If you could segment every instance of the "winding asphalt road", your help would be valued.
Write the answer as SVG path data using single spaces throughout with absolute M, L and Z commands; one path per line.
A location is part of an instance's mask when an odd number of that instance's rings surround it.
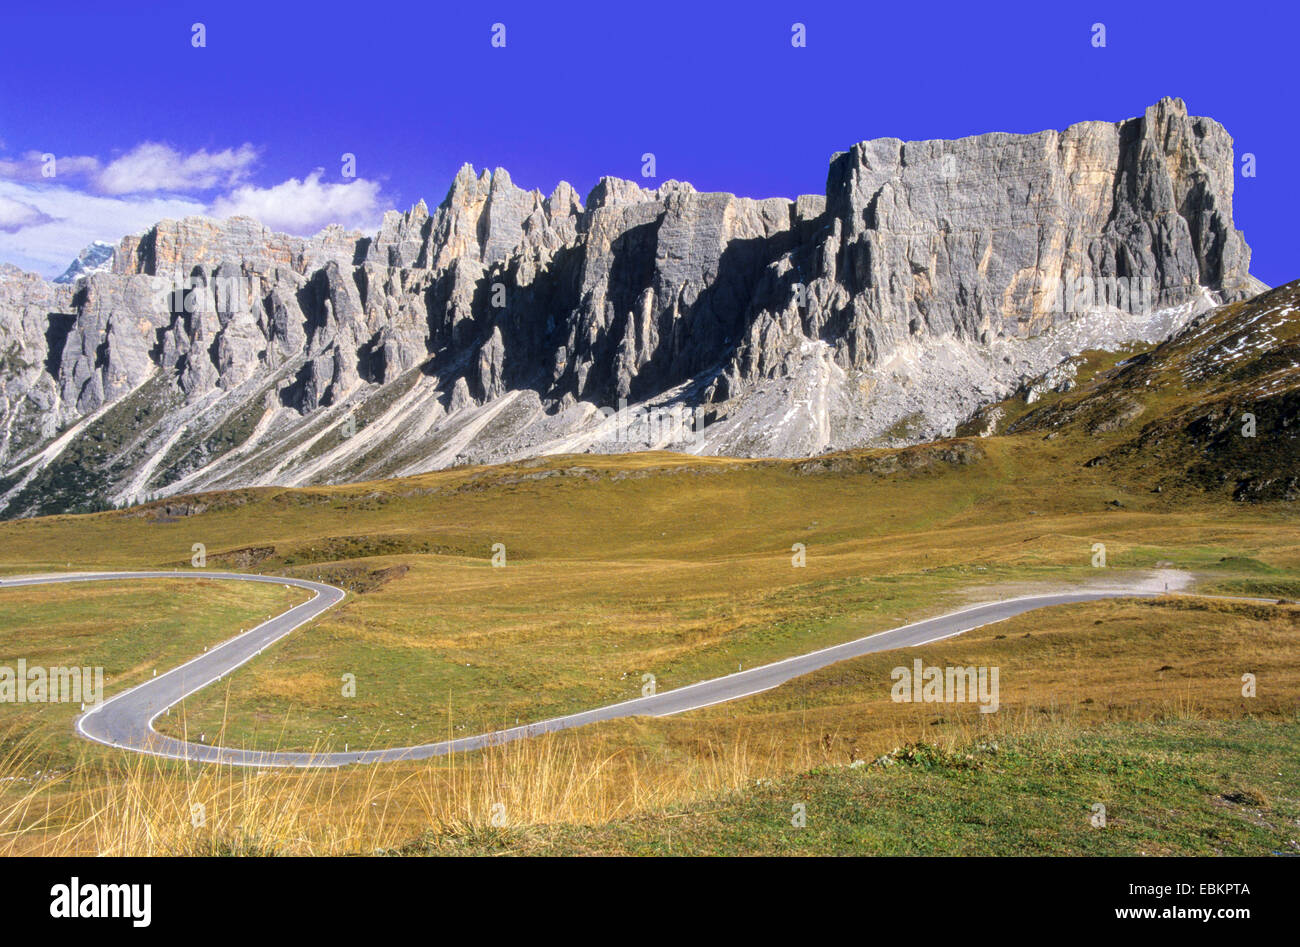
M 280 584 L 314 592 L 313 598 L 209 650 L 190 661 L 112 697 L 78 717 L 76 731 L 84 738 L 126 750 L 199 762 L 261 767 L 272 766 L 323 767 L 420 759 L 476 749 L 606 720 L 635 716 L 667 716 L 755 694 L 834 663 L 870 653 L 927 644 L 1039 608 L 1119 597 L 1155 597 L 1152 585 L 1100 588 L 1072 593 L 1032 595 L 972 606 L 766 665 L 639 698 L 489 733 L 408 747 L 342 752 L 315 753 L 247 750 L 182 741 L 156 732 L 152 722 L 171 706 L 230 673 L 285 636 L 341 601 L 346 593 L 330 585 L 300 579 L 235 573 L 166 571 L 82 573 L 2 578 L 0 588 L 113 580 L 200 578 Z

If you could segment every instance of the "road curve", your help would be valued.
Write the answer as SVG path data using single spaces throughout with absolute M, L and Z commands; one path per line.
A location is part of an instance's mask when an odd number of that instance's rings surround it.
M 345 592 L 327 584 L 292 578 L 235 573 L 162 571 L 85 573 L 0 578 L 0 588 L 65 583 L 116 580 L 198 578 L 274 583 L 313 591 L 314 597 L 167 672 L 103 701 L 76 719 L 76 731 L 86 739 L 137 752 L 198 762 L 248 766 L 324 767 L 421 759 L 491 746 L 592 723 L 630 716 L 667 716 L 756 694 L 833 663 L 871 653 L 927 644 L 1039 608 L 1119 597 L 1152 597 L 1158 594 L 1150 585 L 1018 597 L 972 606 L 766 665 L 639 698 L 498 731 L 409 747 L 321 753 L 247 750 L 182 741 L 156 732 L 152 722 L 170 707 L 243 665 L 269 646 L 344 599 Z

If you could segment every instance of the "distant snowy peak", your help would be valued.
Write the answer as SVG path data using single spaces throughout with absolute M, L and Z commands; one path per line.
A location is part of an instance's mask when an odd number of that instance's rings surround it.
M 65 284 L 74 283 L 79 277 L 93 273 L 111 271 L 115 250 L 114 245 L 101 241 L 95 241 L 84 249 L 60 276 L 52 281 L 56 283 Z

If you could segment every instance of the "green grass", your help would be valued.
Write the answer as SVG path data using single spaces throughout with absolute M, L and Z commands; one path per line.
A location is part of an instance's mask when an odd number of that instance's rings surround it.
M 952 748 L 914 743 L 857 766 L 824 767 L 787 778 L 764 780 L 722 797 L 595 826 L 575 824 L 497 828 L 472 824 L 429 834 L 398 850 L 403 854 L 666 855 L 1300 855 L 1300 721 L 1283 722 L 1237 721 L 1182 721 L 1163 724 L 1117 724 L 1086 732 L 1059 729 Z M 1097 804 L 1105 807 L 1105 826 L 1094 825 Z M 805 825 L 794 826 L 795 806 L 803 806 Z
M 71 666 L 104 668 L 104 698 L 189 660 L 204 650 L 307 598 L 302 591 L 281 586 L 194 579 L 86 583 L 63 587 L 0 588 L 0 664 L 13 668 L 21 657 L 29 667 Z M 92 746 L 74 737 L 71 724 L 82 708 L 71 704 L 16 704 L 0 703 L 0 755 L 17 740 L 35 740 L 47 749 L 49 765 L 65 765 Z

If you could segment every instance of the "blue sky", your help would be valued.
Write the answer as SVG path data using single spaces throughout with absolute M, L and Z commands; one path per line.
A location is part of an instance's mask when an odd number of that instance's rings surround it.
M 585 195 L 601 175 L 639 178 L 642 153 L 655 153 L 658 176 L 755 197 L 821 193 L 830 154 L 862 139 L 957 137 L 989 131 L 1031 132 L 1088 119 L 1117 120 L 1135 115 L 1164 94 L 1183 97 L 1193 113 L 1216 117 L 1256 160 L 1257 176 L 1236 181 L 1235 217 L 1254 251 L 1253 272 L 1271 285 L 1299 277 L 1293 231 L 1300 212 L 1295 47 L 1300 16 L 1281 4 L 1121 3 L 891 4 L 753 0 L 733 8 L 665 0 L 600 5 L 529 2 L 248 4 L 222 1 L 161 4 L 152 12 L 74 2 L 6 11 L 0 38 L 0 259 L 53 276 L 90 239 L 116 240 L 163 215 L 251 212 L 278 229 L 311 233 L 327 220 L 373 227 L 386 207 L 439 202 L 461 163 L 508 169 L 516 183 L 548 192 L 563 178 Z M 791 47 L 791 24 L 806 24 L 807 48 Z M 491 47 L 492 24 L 506 26 L 506 48 Z M 342 176 L 342 154 L 356 155 L 356 178 Z M 191 26 L 206 26 L 206 48 L 193 48 Z M 1092 46 L 1092 24 L 1106 26 L 1106 48 Z M 54 179 L 39 174 L 44 154 L 56 155 Z

